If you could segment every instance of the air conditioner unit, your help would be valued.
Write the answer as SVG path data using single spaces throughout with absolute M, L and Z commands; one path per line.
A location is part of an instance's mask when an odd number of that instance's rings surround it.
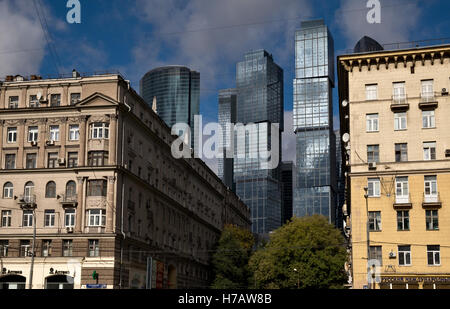
M 446 158 L 447 157 L 450 157 L 450 149 L 447 149 L 445 153 Z
M 448 96 L 449 94 L 449 93 L 446 88 L 443 88 L 442 90 L 442 94 L 441 92 L 442 96 Z
M 32 141 L 31 144 L 31 146 L 37 146 L 37 141 Z
M 389 253 L 389 258 L 396 258 L 396 253 L 392 251 Z
M 60 158 L 58 161 L 59 165 L 65 165 L 66 162 L 64 158 Z
M 377 166 L 377 163 L 375 162 L 371 162 L 367 165 L 369 166 L 369 170 L 376 170 Z
M 74 232 L 74 228 L 72 227 L 68 227 L 66 229 L 68 234 L 69 233 L 73 233 Z

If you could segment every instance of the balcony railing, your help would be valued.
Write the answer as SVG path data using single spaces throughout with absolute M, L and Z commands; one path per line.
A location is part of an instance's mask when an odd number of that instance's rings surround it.
M 405 95 L 394 95 L 393 97 L 392 95 L 391 110 L 408 110 L 409 108 L 408 97 Z
M 62 205 L 64 207 L 76 207 L 78 204 L 78 197 L 75 195 L 69 195 L 61 194 L 60 197 L 61 197 L 59 201 Z
M 438 105 L 437 96 L 438 94 L 433 92 L 430 92 L 426 93 L 421 93 L 421 95 L 419 105 L 420 108 L 436 108 Z
M 411 199 L 409 194 L 405 195 L 395 195 L 395 198 L 394 207 L 398 208 L 402 208 L 403 207 L 408 208 L 412 206 Z
M 22 207 L 35 207 L 36 205 L 36 195 L 20 195 L 18 199 L 18 204 Z
M 439 193 L 431 194 L 428 195 L 424 193 L 423 202 L 423 207 L 441 207 L 442 204 L 440 199 L 440 195 Z

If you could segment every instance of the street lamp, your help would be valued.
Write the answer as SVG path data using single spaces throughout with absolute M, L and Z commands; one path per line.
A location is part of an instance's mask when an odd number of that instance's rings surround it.
M 297 269 L 295 268 L 292 270 L 297 273 L 297 280 L 298 278 L 297 283 L 297 289 L 299 289 L 300 279 L 300 275 Z
M 369 198 L 368 191 L 368 187 L 364 187 L 364 191 L 365 191 L 364 197 L 366 202 L 366 210 L 367 220 L 366 224 L 367 238 L 367 269 L 369 269 L 370 253 L 370 234 L 369 230 L 370 224 L 369 218 L 368 201 L 368 196 Z M 369 290 L 371 288 L 371 284 L 368 282 L 368 286 Z M 369 281 L 369 279 L 368 277 L 368 281 Z

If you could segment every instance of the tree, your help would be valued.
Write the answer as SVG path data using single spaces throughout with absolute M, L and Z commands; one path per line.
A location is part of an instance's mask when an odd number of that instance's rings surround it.
M 213 256 L 212 263 L 215 275 L 215 279 L 212 285 L 212 289 L 242 289 L 248 287 L 248 278 L 250 277 L 248 263 L 254 243 L 254 238 L 251 232 L 228 224 L 224 229 L 218 244 L 216 252 Z
M 271 236 L 267 245 L 254 253 L 249 262 L 250 270 L 254 272 L 254 285 L 259 288 L 272 289 L 309 288 L 325 289 L 342 288 L 348 279 L 343 266 L 347 260 L 347 253 L 342 234 L 330 224 L 324 216 L 313 216 L 304 218 L 294 218 L 289 223 L 275 231 Z

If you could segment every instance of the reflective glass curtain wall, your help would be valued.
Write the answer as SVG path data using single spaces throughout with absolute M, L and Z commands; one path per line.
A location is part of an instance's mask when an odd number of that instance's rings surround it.
M 305 22 L 301 23 L 301 30 L 296 31 L 295 37 L 296 67 L 296 77 L 293 82 L 294 90 L 294 103 L 293 122 L 296 135 L 296 170 L 297 168 L 294 193 L 293 212 L 295 216 L 300 217 L 318 214 L 326 216 L 331 223 L 335 223 L 336 195 L 336 143 L 333 128 L 332 90 L 334 86 L 334 45 L 332 37 L 327 27 L 322 20 Z
M 272 56 L 263 50 L 259 50 L 245 54 L 245 60 L 237 64 L 237 113 L 236 121 L 245 125 L 255 123 L 259 131 L 256 145 L 263 145 L 271 150 L 271 135 L 270 124 L 277 123 L 281 126 L 277 133 L 280 143 L 278 149 L 273 151 L 278 151 L 281 161 L 281 135 L 284 126 L 283 71 L 273 60 Z M 258 153 L 258 149 L 251 145 L 249 135 L 245 139 L 245 145 L 240 145 L 236 134 L 235 137 L 235 146 L 245 146 L 245 158 L 234 157 L 234 178 L 237 195 L 251 208 L 252 232 L 260 234 L 265 234 L 280 227 L 281 217 L 281 178 L 280 165 L 275 169 L 268 169 L 267 162 L 258 158 L 252 158 L 252 154 Z

